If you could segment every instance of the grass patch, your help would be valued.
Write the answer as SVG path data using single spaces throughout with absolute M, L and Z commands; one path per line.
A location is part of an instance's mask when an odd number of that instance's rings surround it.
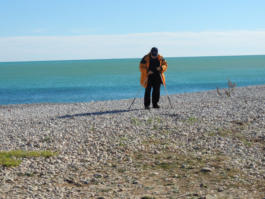
M 42 142 L 51 143 L 52 142 L 52 138 L 49 136 L 45 136 L 42 140 Z
M 119 168 L 118 171 L 120 173 L 125 173 L 126 171 L 126 169 L 124 168 Z
M 192 124 L 197 123 L 199 120 L 197 118 L 193 117 L 189 117 L 186 121 L 187 123 Z
M 170 144 L 170 140 L 169 140 L 165 138 L 161 138 L 151 137 L 147 139 L 142 141 L 142 144 L 148 146 L 152 145 L 159 146 L 163 146 L 168 145 Z
M 0 165 L 7 167 L 12 167 L 19 166 L 22 160 L 20 159 L 22 158 L 39 157 L 43 157 L 48 158 L 57 154 L 57 153 L 49 151 L 31 151 L 17 150 L 14 150 L 10 151 L 1 151 L 0 154 Z
M 105 189 L 101 189 L 100 192 L 107 193 L 113 190 L 109 188 L 103 188 Z
M 19 166 L 21 162 L 21 160 L 13 159 L 15 158 L 10 158 L 0 155 L 0 165 L 1 165 L 5 167 L 12 167 Z
M 175 169 L 179 168 L 179 164 L 176 162 L 162 162 L 157 164 L 157 168 L 160 168 L 164 170 L 168 170 Z
M 155 197 L 148 196 L 145 196 L 141 197 L 141 199 L 155 199 Z
M 208 135 L 212 137 L 217 135 L 218 134 L 214 132 L 210 132 Z
M 154 119 L 150 118 L 145 122 L 150 125 L 151 123 L 152 125 L 153 120 Z
M 150 125 L 155 123 L 156 124 L 162 124 L 163 120 L 159 117 L 151 117 L 153 118 L 149 118 L 146 120 L 146 124 Z
M 206 189 L 212 189 L 217 187 L 215 186 L 223 186 L 224 182 L 230 186 L 233 186 L 239 188 L 249 188 L 245 181 L 249 180 L 249 176 L 240 169 L 231 167 L 230 162 L 231 161 L 229 157 L 220 154 L 202 155 L 187 153 L 172 152 L 165 150 L 158 154 L 155 154 L 151 152 L 141 151 L 133 155 L 134 163 L 137 164 L 137 168 L 141 168 L 143 173 L 138 175 L 148 175 L 149 178 L 158 179 L 160 185 L 168 186 L 172 186 L 175 182 L 174 178 L 178 178 L 177 182 L 181 182 L 180 190 L 184 191 L 190 190 L 190 182 L 194 182 L 197 187 L 202 182 L 210 186 Z M 209 172 L 203 172 L 201 168 L 208 167 L 213 170 Z M 252 188 L 258 186 L 255 181 Z M 167 180 L 161 180 L 163 175 Z M 157 174 L 152 173 L 155 171 Z
M 217 136 L 218 135 L 222 137 L 227 137 L 232 135 L 233 133 L 231 129 L 226 129 L 218 128 L 217 132 Z
M 135 117 L 131 119 L 131 123 L 136 126 L 137 126 L 141 125 L 141 121 L 137 118 L 135 118 Z
M 242 132 L 242 131 L 244 128 L 244 126 L 240 128 L 237 128 L 225 129 L 219 128 L 217 131 L 217 133 L 212 132 L 208 134 L 210 135 L 208 136 L 213 136 L 218 135 L 222 137 L 227 138 L 225 137 L 234 138 L 239 140 L 247 147 L 251 147 L 253 144 L 254 143 L 250 141 L 252 140 L 247 139 Z
M 127 146 L 128 138 L 124 137 L 120 137 L 118 144 L 120 148 L 121 146 L 123 148 Z

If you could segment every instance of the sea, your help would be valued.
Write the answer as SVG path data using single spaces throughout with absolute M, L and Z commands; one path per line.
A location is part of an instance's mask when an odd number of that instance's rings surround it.
M 139 66 L 140 58 L 134 58 L 130 59 L 113 59 L 91 60 L 50 61 L 10 62 L 0 62 L 0 104 L 4 105 L 9 104 L 55 103 L 89 102 L 106 100 L 127 99 L 137 97 L 143 97 L 144 91 L 139 82 L 140 77 Z M 265 55 L 256 55 L 254 56 L 228 56 L 206 57 L 171 57 L 165 58 L 168 64 L 168 69 L 165 73 L 166 79 L 166 90 L 161 86 L 161 95 L 182 93 L 204 91 L 219 88 L 227 88 L 227 84 L 228 80 L 232 81 L 238 87 L 244 86 L 265 84 Z

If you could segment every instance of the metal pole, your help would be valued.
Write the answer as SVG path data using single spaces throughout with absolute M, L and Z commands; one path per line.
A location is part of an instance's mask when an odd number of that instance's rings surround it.
M 168 100 L 171 108 L 173 108 L 172 103 L 171 105 L 171 101 L 168 94 L 167 89 L 165 84 L 163 84 L 165 89 Z M 160 74 L 160 75 L 162 83 L 163 83 L 163 81 L 161 73 Z
M 131 105 L 130 105 L 128 110 L 130 110 L 132 105 L 134 104 L 134 103 L 136 99 L 139 95 L 139 93 L 141 89 L 141 87 L 140 87 L 137 92 L 137 94 L 135 98 L 133 100 L 131 104 Z M 148 75 L 144 82 L 145 84 L 148 79 Z
M 130 105 L 128 110 L 130 110 L 132 105 L 134 104 L 134 103 L 136 99 L 139 95 L 140 87 L 137 92 L 136 98 L 135 96 L 131 104 L 131 105 Z
M 164 84 L 164 86 L 168 100 L 171 108 L 173 108 L 172 103 L 171 105 L 171 101 L 168 94 L 166 86 Z

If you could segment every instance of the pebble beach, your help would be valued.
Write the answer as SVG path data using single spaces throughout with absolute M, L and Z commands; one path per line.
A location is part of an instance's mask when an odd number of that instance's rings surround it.
M 265 84 L 260 86 L 236 87 L 229 98 L 222 89 L 220 96 L 216 90 L 201 92 L 169 95 L 173 106 L 171 108 L 165 95 L 160 98 L 160 109 L 144 110 L 143 105 L 143 99 L 136 99 L 132 107 L 128 110 L 132 100 L 97 101 L 88 103 L 0 105 L 0 151 L 22 150 L 27 151 L 50 151 L 55 153 L 50 157 L 22 157 L 20 165 L 9 167 L 0 164 L 0 199 L 11 198 L 30 198 L 34 199 L 49 198 L 94 198 L 101 199 L 116 198 L 120 199 L 135 198 L 149 199 L 170 198 L 208 198 L 246 198 L 263 199 L 265 195 Z

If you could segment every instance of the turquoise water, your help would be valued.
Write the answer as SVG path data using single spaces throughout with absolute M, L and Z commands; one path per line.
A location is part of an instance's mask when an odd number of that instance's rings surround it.
M 4 62 L 0 63 L 0 104 L 19 104 L 49 102 L 84 102 L 102 100 L 123 99 L 135 97 L 140 87 L 139 82 L 140 73 L 138 67 L 140 59 L 114 59 L 110 60 L 88 60 L 66 61 L 18 62 Z M 167 87 L 169 94 L 200 91 L 214 89 L 217 87 L 223 88 L 227 86 L 227 79 L 228 79 L 240 86 L 265 84 L 265 56 L 238 56 L 216 57 L 198 57 L 176 58 L 166 58 L 169 66 L 166 76 Z M 142 87 L 139 97 L 143 96 L 144 90 Z M 165 95 L 163 87 L 160 94 Z

